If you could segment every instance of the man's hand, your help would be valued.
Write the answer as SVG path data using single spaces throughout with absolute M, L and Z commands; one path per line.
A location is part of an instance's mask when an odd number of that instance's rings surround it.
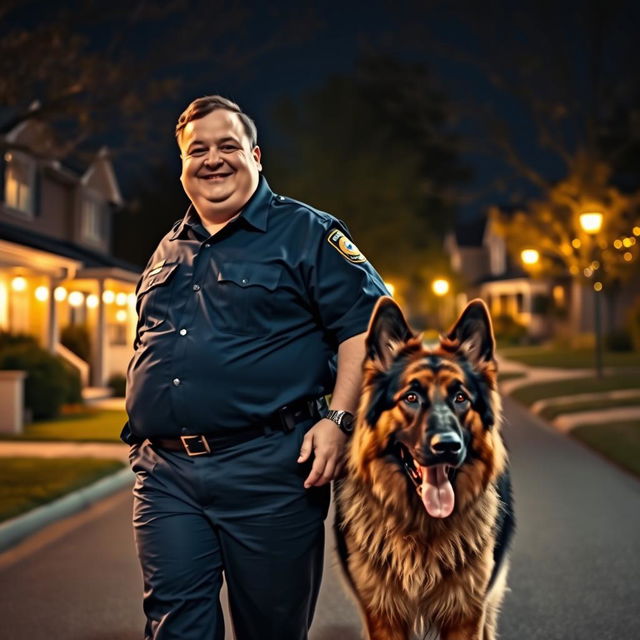
M 297 462 L 302 463 L 309 459 L 310 455 L 314 453 L 314 460 L 311 471 L 304 483 L 305 488 L 324 485 L 339 475 L 343 467 L 343 456 L 347 437 L 333 421 L 323 418 L 312 427 L 305 435 Z

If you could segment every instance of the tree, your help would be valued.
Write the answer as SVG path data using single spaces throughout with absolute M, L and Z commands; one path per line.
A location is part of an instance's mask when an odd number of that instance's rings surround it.
M 290 101 L 279 106 L 275 115 L 281 136 L 274 152 L 276 161 L 265 158 L 266 170 L 275 189 L 330 212 L 346 222 L 362 250 L 387 279 L 399 288 L 415 314 L 419 312 L 420 292 L 425 289 L 425 281 L 448 268 L 442 254 L 442 240 L 456 204 L 456 186 L 468 176 L 457 158 L 455 137 L 451 134 L 447 100 L 434 86 L 424 65 L 404 63 L 393 59 L 370 56 L 361 60 L 354 77 L 339 75 L 304 97 L 298 106 Z
M 241 69 L 248 78 L 249 62 L 277 46 L 286 46 L 299 39 L 310 23 L 305 14 L 290 12 L 260 41 L 246 35 L 248 20 L 257 17 L 239 3 L 174 0 L 162 3 L 88 0 L 57 3 L 4 0 L 0 6 L 0 112 L 3 116 L 2 131 L 7 132 L 22 122 L 35 120 L 49 124 L 50 137 L 41 139 L 40 148 L 29 150 L 48 158 L 64 158 L 73 152 L 91 147 L 95 150 L 106 136 L 118 153 L 154 153 L 154 142 L 165 137 L 156 135 L 159 127 L 171 131 L 179 109 L 199 86 L 209 86 Z M 264 18 L 271 9 L 259 9 Z M 1 142 L 5 148 L 12 146 L 5 140 Z

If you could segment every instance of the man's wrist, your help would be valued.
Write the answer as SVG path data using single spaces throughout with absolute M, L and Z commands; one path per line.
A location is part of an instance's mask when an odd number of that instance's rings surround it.
M 354 426 L 354 415 L 348 411 L 336 409 L 330 409 L 327 413 L 325 417 L 335 423 L 338 427 L 345 435 L 349 436 L 352 434 Z

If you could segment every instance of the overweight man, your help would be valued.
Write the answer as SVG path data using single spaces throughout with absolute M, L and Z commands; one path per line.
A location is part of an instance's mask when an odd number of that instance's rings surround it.
M 364 351 L 364 334 L 376 298 L 387 293 L 382 280 L 350 238 L 346 227 L 331 215 L 272 192 L 263 175 L 255 124 L 236 104 L 220 96 L 208 96 L 194 100 L 180 116 L 175 132 L 182 159 L 181 183 L 192 204 L 161 241 L 145 268 L 137 288 L 138 324 L 134 355 L 128 369 L 127 400 L 128 421 L 121 438 L 131 446 L 130 461 L 136 476 L 133 520 L 136 543 L 144 579 L 145 640 L 224 640 L 224 626 L 219 597 L 223 576 L 227 583 L 232 620 L 237 640 L 302 640 L 307 638 L 321 581 L 324 529 L 329 500 L 329 482 L 340 472 L 344 448 L 358 400 Z

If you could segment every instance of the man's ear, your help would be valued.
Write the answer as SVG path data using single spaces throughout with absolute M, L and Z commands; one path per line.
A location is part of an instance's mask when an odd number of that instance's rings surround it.
M 473 299 L 465 308 L 458 319 L 446 335 L 448 339 L 459 344 L 458 349 L 464 351 L 469 359 L 475 364 L 479 364 L 494 360 L 495 342 L 491 320 L 487 306 L 481 299 Z
M 378 300 L 371 316 L 366 342 L 367 359 L 377 360 L 385 369 L 389 368 L 397 351 L 409 340 L 415 336 L 409 327 L 399 306 L 392 298 L 384 296 Z

